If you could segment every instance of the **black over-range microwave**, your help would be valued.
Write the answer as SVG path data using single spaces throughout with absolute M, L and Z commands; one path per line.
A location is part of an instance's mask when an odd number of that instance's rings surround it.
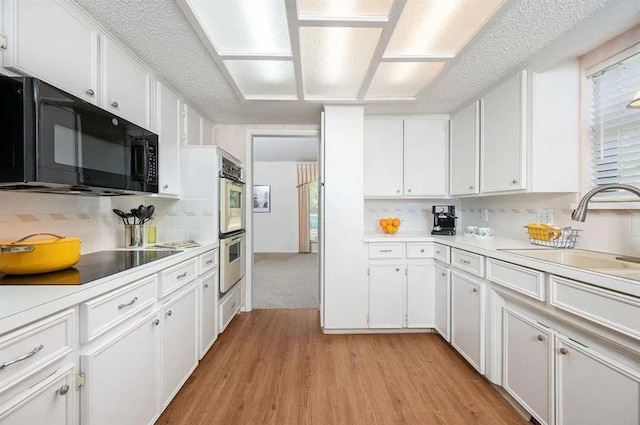
M 37 79 L 0 76 L 0 189 L 11 190 L 108 195 L 115 195 L 145 192 L 158 193 L 158 136 L 153 133 L 74 96 Z

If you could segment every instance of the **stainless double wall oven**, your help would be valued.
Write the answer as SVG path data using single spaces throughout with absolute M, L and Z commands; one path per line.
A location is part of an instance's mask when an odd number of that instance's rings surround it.
M 245 184 L 243 180 L 243 168 L 224 157 L 220 157 L 219 197 L 220 219 L 219 225 L 220 231 L 220 291 L 223 295 L 236 284 L 245 275 L 245 218 L 246 214 L 245 201 Z

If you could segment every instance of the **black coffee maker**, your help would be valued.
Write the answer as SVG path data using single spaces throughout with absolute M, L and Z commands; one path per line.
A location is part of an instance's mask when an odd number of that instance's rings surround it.
M 432 207 L 433 219 L 433 229 L 431 234 L 436 235 L 456 235 L 456 225 L 455 206 L 451 205 L 435 205 Z

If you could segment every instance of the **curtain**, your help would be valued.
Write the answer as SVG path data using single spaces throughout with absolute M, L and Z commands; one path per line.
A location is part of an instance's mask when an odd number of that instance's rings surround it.
M 298 197 L 299 249 L 299 253 L 307 253 L 311 252 L 310 233 L 310 218 L 309 195 L 309 184 L 317 179 L 317 163 L 297 163 L 297 179 Z

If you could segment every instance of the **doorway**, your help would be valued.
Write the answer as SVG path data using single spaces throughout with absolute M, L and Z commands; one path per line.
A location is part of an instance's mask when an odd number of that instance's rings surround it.
M 247 189 L 252 210 L 249 214 L 251 247 L 248 253 L 250 276 L 247 282 L 246 301 L 253 308 L 319 308 L 318 255 L 318 211 L 317 168 L 319 141 L 317 130 L 300 130 L 286 133 L 252 134 L 247 149 L 247 165 L 251 165 L 251 173 L 247 177 Z

